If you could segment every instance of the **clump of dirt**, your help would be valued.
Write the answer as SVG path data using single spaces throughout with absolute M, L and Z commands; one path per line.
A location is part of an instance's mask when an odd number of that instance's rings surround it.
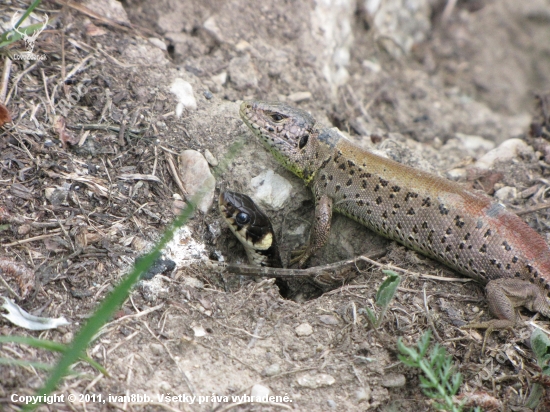
M 300 180 L 281 167 L 256 141 L 238 117 L 238 102 L 244 99 L 285 100 L 311 112 L 324 125 L 338 127 L 356 143 L 412 166 L 432 171 L 493 194 L 506 187 L 506 203 L 540 233 L 548 231 L 548 213 L 539 206 L 547 197 L 550 152 L 544 142 L 526 137 L 535 105 L 533 97 L 548 81 L 548 7 L 543 1 L 459 2 L 450 12 L 443 1 L 417 2 L 423 23 L 390 39 L 370 13 L 369 2 L 339 2 L 329 3 L 230 1 L 149 2 L 130 0 L 123 3 L 93 0 L 83 4 L 48 2 L 35 12 L 50 15 L 50 26 L 37 38 L 33 52 L 48 57 L 39 61 L 12 60 L 5 102 L 14 121 L 0 130 L 0 294 L 14 298 L 24 309 L 36 315 L 68 318 L 73 324 L 40 335 L 66 344 L 137 258 L 151 247 L 186 203 L 185 181 L 177 183 L 177 154 L 190 148 L 205 155 L 216 178 L 215 198 L 224 189 L 252 193 L 251 179 L 270 169 L 292 184 L 291 198 L 281 209 L 268 208 L 287 262 L 291 251 L 306 242 L 313 211 L 311 196 Z M 311 260 L 310 266 L 327 264 L 383 248 L 388 252 L 377 262 L 405 268 L 401 285 L 381 327 L 376 332 L 368 326 L 363 308 L 374 308 L 375 293 L 384 278 L 378 266 L 366 265 L 355 279 L 314 299 L 297 302 L 282 298 L 273 280 L 258 281 L 225 273 L 208 262 L 213 259 L 247 263 L 243 248 L 223 224 L 215 202 L 203 213 L 196 213 L 167 255 L 172 258 L 185 250 L 176 270 L 141 283 L 87 352 L 110 371 L 105 378 L 86 365 L 76 366 L 90 375 L 67 378 L 57 393 L 102 394 L 106 402 L 79 401 L 69 407 L 98 411 L 124 407 L 109 395 L 147 394 L 156 403 L 132 405 L 133 410 L 279 410 L 428 410 L 431 402 L 419 391 L 418 373 L 397 361 L 396 338 L 411 346 L 430 328 L 464 375 L 462 395 L 489 394 L 492 405 L 522 406 L 537 368 L 527 344 L 531 326 L 491 334 L 483 354 L 481 333 L 459 329 L 488 310 L 482 288 L 439 264 L 387 241 L 344 217 L 335 215 L 329 245 Z M 14 411 L 11 394 L 31 394 L 43 384 L 44 372 L 0 365 L 0 400 Z M 517 136 L 533 147 L 482 174 L 471 166 L 493 147 Z M 0 357 L 54 363 L 55 355 L 19 345 L 1 345 Z M 176 78 L 191 84 L 196 105 L 181 109 L 171 88 Z M 273 405 L 245 402 L 253 386 L 281 397 Z M 4 321 L 0 322 L 1 335 L 32 335 Z M 532 127 L 537 137 L 545 135 L 547 117 L 538 114 Z M 4 26 L 19 6 L 14 1 L 8 5 Z M 244 144 L 228 161 L 227 153 L 236 140 Z M 232 395 L 245 403 L 231 407 Z

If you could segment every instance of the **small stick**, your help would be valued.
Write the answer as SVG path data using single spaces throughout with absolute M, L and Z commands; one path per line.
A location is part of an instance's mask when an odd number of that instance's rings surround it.
M 540 204 L 532 207 L 517 211 L 514 213 L 519 216 L 530 213 L 545 209 L 550 208 L 550 202 L 545 202 L 547 203 Z
M 176 183 L 179 188 L 185 199 L 187 199 L 189 195 L 184 186 L 180 178 L 176 167 L 174 161 L 172 154 L 166 151 L 165 152 L 165 157 L 167 161 L 169 166 L 169 170 L 172 177 Z
M 220 267 L 225 268 L 228 272 L 248 276 L 280 277 L 284 278 L 301 277 L 306 277 L 319 276 L 321 272 L 334 272 L 339 271 L 348 266 L 355 266 L 358 260 L 364 260 L 362 255 L 359 257 L 326 265 L 307 268 L 305 269 L 288 269 L 268 267 L 247 265 L 229 264 L 218 264 Z M 376 258 L 386 255 L 386 250 L 377 250 L 367 255 L 370 257 Z
M 6 57 L 5 56 L 4 65 L 4 69 L 2 75 L 2 80 L 0 84 L 0 103 L 3 103 L 6 97 L 7 89 L 10 75 L 11 71 L 12 60 L 10 58 Z

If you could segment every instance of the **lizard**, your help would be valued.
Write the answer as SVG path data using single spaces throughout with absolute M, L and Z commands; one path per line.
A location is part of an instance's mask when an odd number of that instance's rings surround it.
M 546 296 L 550 286 L 550 250 L 542 237 L 516 215 L 486 195 L 468 190 L 461 185 L 427 172 L 413 168 L 375 154 L 356 146 L 335 128 L 324 128 L 307 112 L 281 102 L 243 101 L 240 107 L 240 115 L 243 121 L 279 163 L 299 177 L 312 191 L 315 203 L 315 212 L 309 239 L 305 246 L 297 250 L 291 263 L 302 267 L 312 255 L 325 245 L 329 236 L 333 211 L 343 214 L 379 234 L 438 261 L 455 270 L 485 285 L 486 297 L 490 311 L 497 319 L 467 325 L 466 327 L 487 329 L 485 337 L 495 329 L 512 329 L 519 320 L 516 308 L 521 306 L 550 318 L 550 306 Z

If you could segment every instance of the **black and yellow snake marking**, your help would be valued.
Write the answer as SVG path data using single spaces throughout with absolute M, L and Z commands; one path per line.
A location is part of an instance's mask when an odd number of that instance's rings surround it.
M 243 245 L 247 254 L 250 263 L 256 265 L 282 268 L 282 264 L 273 228 L 269 219 L 257 206 L 249 196 L 239 193 L 228 191 L 220 193 L 219 202 L 219 206 L 221 214 L 229 226 L 230 229 Z

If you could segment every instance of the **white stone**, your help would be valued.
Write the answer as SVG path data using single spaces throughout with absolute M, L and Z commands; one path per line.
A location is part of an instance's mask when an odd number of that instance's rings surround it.
M 214 167 L 218 166 L 218 161 L 212 153 L 207 149 L 206 149 L 204 153 L 204 156 L 207 161 L 210 165 Z
M 205 329 L 201 326 L 193 326 L 192 328 L 194 332 L 194 336 L 197 337 L 202 337 L 206 335 L 207 333 Z
M 517 197 L 517 190 L 515 187 L 505 186 L 496 191 L 494 195 L 494 197 L 498 199 L 503 202 L 509 202 L 513 200 Z
M 456 168 L 448 171 L 446 173 L 447 178 L 451 180 L 456 181 L 466 178 L 467 173 L 465 169 L 463 168 Z
M 314 375 L 306 374 L 298 377 L 297 381 L 300 386 L 315 389 L 320 387 L 331 386 L 336 382 L 334 377 L 330 375 L 326 374 L 318 374 Z
M 224 41 L 222 33 L 216 22 L 215 18 L 212 16 L 207 19 L 203 24 L 204 29 L 207 31 L 219 41 L 223 42 Z
M 312 98 L 312 96 L 311 92 L 307 91 L 305 92 L 296 92 L 291 94 L 287 96 L 287 100 L 296 103 L 308 100 Z
M 183 283 L 184 285 L 192 287 L 196 289 L 203 289 L 204 287 L 204 283 L 198 279 L 193 277 L 185 277 L 183 281 Z
M 269 396 L 271 392 L 270 388 L 267 387 L 260 384 L 255 384 L 251 389 L 251 391 L 250 396 L 254 398 L 254 399 L 261 400 L 261 399 Z
M 147 39 L 150 43 L 164 51 L 168 50 L 167 49 L 167 46 L 165 42 L 155 37 L 151 37 Z
M 510 161 L 521 153 L 523 153 L 529 150 L 529 147 L 523 140 L 516 138 L 505 140 L 501 145 L 488 152 L 475 163 L 475 167 L 482 169 L 489 169 L 493 168 L 496 162 Z
M 226 71 L 224 71 L 220 73 L 211 77 L 211 79 L 214 83 L 220 85 L 218 86 L 222 86 L 226 83 L 228 75 Z
M 289 181 L 274 172 L 274 171 L 270 169 L 263 172 L 259 175 L 251 179 L 251 186 L 254 191 L 252 196 L 255 201 L 258 201 L 276 210 L 281 209 L 284 203 L 289 199 L 292 187 Z
M 279 364 L 275 363 L 275 364 L 270 365 L 263 369 L 261 373 L 262 376 L 268 376 L 266 377 L 273 376 L 279 374 L 281 369 Z
M 311 325 L 308 323 L 304 323 L 295 328 L 295 333 L 296 331 L 297 336 L 308 336 L 312 334 L 313 333 L 313 329 Z
M 460 133 L 455 134 L 456 139 L 460 142 L 465 149 L 475 152 L 482 151 L 486 152 L 495 148 L 495 143 L 484 138 L 480 136 L 472 135 L 468 135 Z
M 172 83 L 170 87 L 170 92 L 174 94 L 178 100 L 178 104 L 182 109 L 185 108 L 191 110 L 197 109 L 197 105 L 196 100 L 194 96 L 193 88 L 190 83 L 180 78 L 176 78 Z

